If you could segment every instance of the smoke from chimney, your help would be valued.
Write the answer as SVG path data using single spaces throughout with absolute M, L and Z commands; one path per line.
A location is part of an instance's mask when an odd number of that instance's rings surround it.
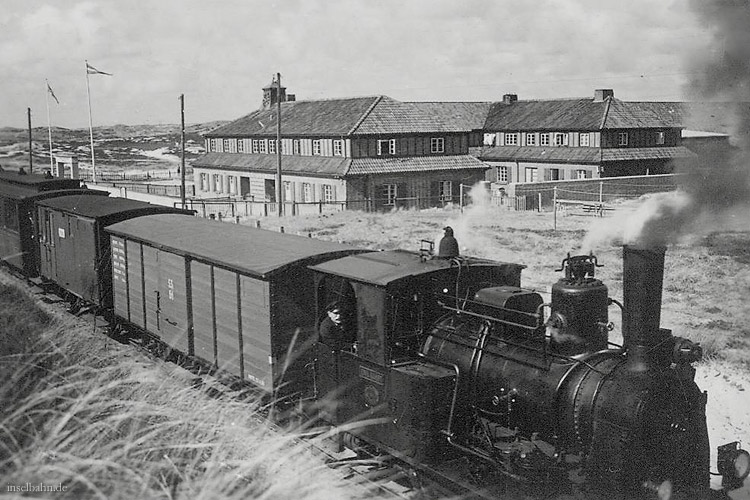
M 693 75 L 685 90 L 691 102 L 722 102 L 729 113 L 731 142 L 733 147 L 726 155 L 699 160 L 689 160 L 676 164 L 675 172 L 679 173 L 677 191 L 646 196 L 640 202 L 634 212 L 597 224 L 584 239 L 582 251 L 591 251 L 603 244 L 617 243 L 647 245 L 664 245 L 676 242 L 685 236 L 726 229 L 750 230 L 750 161 L 750 11 L 746 0 L 690 0 L 691 8 L 713 33 L 714 39 L 710 49 L 686 62 L 687 73 Z M 697 113 L 686 118 L 686 128 L 700 130 L 705 121 Z M 706 107 L 692 106 L 696 110 Z

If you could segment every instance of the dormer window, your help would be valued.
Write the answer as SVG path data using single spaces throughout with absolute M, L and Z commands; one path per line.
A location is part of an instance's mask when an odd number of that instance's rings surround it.
M 259 152 L 259 140 L 255 139 L 253 139 L 251 145 L 252 143 L 252 153 L 254 154 L 258 154 Z
M 240 153 L 244 152 L 244 141 L 241 139 L 237 139 L 237 152 Z
M 590 138 L 589 133 L 580 133 L 579 138 L 579 143 L 581 147 L 588 147 L 590 144 Z
M 658 131 L 656 134 L 656 144 L 659 145 L 664 145 L 665 143 L 665 132 L 663 131 Z
M 386 140 L 377 140 L 377 152 L 378 156 L 395 155 L 396 151 L 396 139 L 388 139 Z
M 313 155 L 321 155 L 321 141 L 320 139 L 316 139 L 312 141 Z
M 526 136 L 526 145 L 529 146 L 535 146 L 536 144 L 536 137 L 534 133 L 527 133 Z
M 333 152 L 334 156 L 344 156 L 343 151 L 343 141 L 340 139 L 335 139 L 337 140 L 333 140 Z
M 555 133 L 554 136 L 555 146 L 565 146 L 567 142 L 567 134 L 563 133 Z
M 505 145 L 518 145 L 518 133 L 506 133 L 505 136 Z
M 618 145 L 621 146 L 627 146 L 628 144 L 628 133 L 626 132 L 622 132 L 618 133 Z
M 430 141 L 430 149 L 431 153 L 443 153 L 445 149 L 444 148 L 444 138 L 440 137 L 441 138 L 431 138 Z
M 540 136 L 540 145 L 543 146 L 549 146 L 550 144 L 550 134 L 548 133 L 541 133 Z

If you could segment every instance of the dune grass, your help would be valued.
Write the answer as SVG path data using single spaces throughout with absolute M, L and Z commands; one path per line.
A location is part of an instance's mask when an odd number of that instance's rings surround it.
M 1 346 L 0 369 L 0 471 L 3 477 L 2 494 L 13 493 L 13 488 L 43 485 L 51 490 L 31 493 L 34 497 L 123 499 L 146 498 L 232 499 L 247 498 L 288 499 L 362 498 L 367 491 L 344 483 L 340 474 L 328 468 L 299 438 L 296 432 L 282 432 L 267 421 L 259 402 L 234 399 L 224 386 L 217 392 L 210 382 L 199 390 L 190 386 L 191 376 L 175 365 L 147 357 L 130 346 L 120 345 L 74 319 L 54 318 L 40 310 L 24 293 L 6 285 L 0 285 Z

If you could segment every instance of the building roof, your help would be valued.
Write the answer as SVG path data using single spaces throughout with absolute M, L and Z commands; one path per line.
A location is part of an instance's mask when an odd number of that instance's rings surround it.
M 285 137 L 294 136 L 346 136 L 356 126 L 381 96 L 354 98 L 301 101 L 290 101 L 281 103 L 282 133 Z M 255 111 L 243 117 L 208 132 L 205 137 L 225 137 L 276 136 L 277 118 L 276 107 L 271 109 Z
M 352 160 L 349 169 L 346 174 L 350 176 L 373 174 L 382 174 L 416 172 L 430 172 L 446 170 L 460 170 L 471 169 L 486 170 L 487 166 L 476 158 L 469 155 L 452 155 L 450 156 L 391 157 L 387 158 L 357 158 Z
M 602 162 L 615 161 L 648 160 L 661 159 L 667 160 L 681 158 L 693 158 L 698 156 L 687 148 L 682 146 L 674 147 L 654 147 L 632 148 L 605 148 L 601 150 L 601 158 Z
M 171 215 L 151 215 L 114 224 L 106 228 L 109 233 L 144 242 L 155 247 L 215 264 L 255 277 L 267 279 L 292 267 L 299 267 L 363 251 L 352 246 L 245 226 L 226 223 L 198 217 Z M 223 244 L 216 245 L 217 240 Z
M 210 152 L 191 162 L 192 167 L 253 172 L 276 172 L 278 163 L 277 155 L 270 154 L 259 154 Z M 282 155 L 282 172 L 306 175 L 333 177 L 341 177 L 347 172 L 352 161 L 350 158 L 321 156 Z
M 386 96 L 284 102 L 281 106 L 282 136 L 344 137 L 357 134 L 366 135 L 439 132 L 443 133 L 462 132 L 481 129 L 491 104 L 478 102 L 422 102 L 401 102 Z M 205 137 L 227 137 L 276 136 L 277 110 L 273 109 L 259 110 L 208 132 Z
M 556 163 L 597 164 L 602 160 L 599 148 L 581 147 L 574 148 L 566 147 L 538 147 L 516 146 L 486 146 L 479 148 L 472 148 L 470 152 L 475 156 L 484 161 L 522 161 Z
M 526 162 L 588 164 L 597 165 L 603 162 L 614 161 L 670 159 L 696 157 L 688 148 L 682 146 L 670 147 L 616 148 L 585 148 L 551 147 L 494 146 L 486 146 L 479 148 L 472 148 L 471 153 L 483 161 L 519 161 Z
M 684 126 L 685 117 L 682 103 L 662 102 L 632 102 L 611 98 L 596 100 L 591 98 L 579 99 L 541 100 L 518 101 L 510 103 L 498 102 L 493 104 L 485 123 L 485 131 L 548 130 L 586 130 L 593 131 L 606 129 L 653 128 L 679 128 Z

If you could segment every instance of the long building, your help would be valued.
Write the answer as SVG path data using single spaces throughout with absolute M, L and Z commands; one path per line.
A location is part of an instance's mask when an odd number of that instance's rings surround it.
M 402 102 L 383 95 L 378 96 L 299 101 L 272 83 L 263 89 L 262 108 L 205 134 L 206 154 L 193 162 L 197 197 L 210 198 L 226 197 L 276 202 L 277 150 L 281 149 L 284 202 L 304 203 L 341 202 L 352 208 L 428 207 L 457 201 L 461 185 L 473 185 L 480 181 L 504 184 L 670 173 L 676 160 L 696 156 L 681 142 L 685 120 L 684 103 L 632 102 L 616 99 L 612 89 L 598 89 L 588 98 L 520 101 L 515 94 L 506 94 L 500 102 Z M 277 144 L 277 101 L 281 101 L 281 142 Z
M 344 201 L 351 207 L 371 208 L 403 206 L 425 207 L 457 200 L 461 184 L 472 185 L 485 179 L 486 165 L 470 153 L 470 148 L 482 145 L 483 136 L 482 127 L 492 103 L 406 103 L 384 96 L 302 101 L 287 99 L 285 88 L 281 87 L 281 142 L 277 145 L 277 98 L 274 85 L 264 88 L 263 108 L 205 134 L 207 154 L 193 162 L 196 195 L 202 197 L 239 197 L 261 201 L 276 202 L 277 150 L 281 148 L 283 179 L 283 201 L 301 203 Z

